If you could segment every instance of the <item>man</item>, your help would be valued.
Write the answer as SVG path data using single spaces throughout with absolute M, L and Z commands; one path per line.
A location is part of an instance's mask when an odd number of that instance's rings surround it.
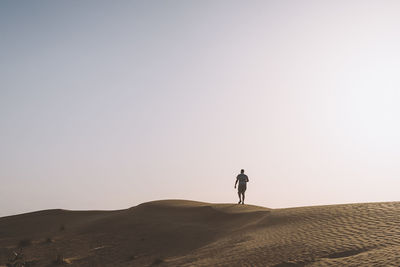
M 247 182 L 249 182 L 248 176 L 244 174 L 244 169 L 242 169 L 240 174 L 237 176 L 234 188 L 236 189 L 237 184 L 239 181 L 238 192 L 239 200 L 238 204 L 244 204 L 245 197 L 245 193 L 247 186 Z

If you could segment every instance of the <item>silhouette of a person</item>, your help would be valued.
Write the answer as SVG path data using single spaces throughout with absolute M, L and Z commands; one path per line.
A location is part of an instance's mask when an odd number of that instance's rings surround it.
M 245 196 L 245 192 L 247 188 L 247 182 L 249 182 L 248 176 L 244 174 L 244 169 L 241 169 L 241 173 L 237 176 L 234 188 L 236 189 L 237 183 L 239 183 L 238 190 L 239 201 L 238 204 L 244 204 Z

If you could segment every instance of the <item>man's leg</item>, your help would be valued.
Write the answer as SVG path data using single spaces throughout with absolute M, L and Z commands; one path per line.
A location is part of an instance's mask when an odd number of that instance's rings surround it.
M 245 192 L 243 192 L 242 195 L 242 204 L 244 204 L 245 196 Z
M 242 200 L 241 199 L 241 194 L 242 193 L 238 192 L 239 200 L 238 204 L 240 204 Z

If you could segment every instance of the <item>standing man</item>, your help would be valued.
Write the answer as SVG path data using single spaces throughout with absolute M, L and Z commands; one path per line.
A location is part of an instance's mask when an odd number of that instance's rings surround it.
M 245 192 L 247 188 L 247 182 L 249 182 L 248 176 L 244 174 L 244 169 L 242 169 L 240 174 L 237 176 L 234 188 L 236 189 L 237 184 L 239 181 L 238 192 L 239 200 L 238 204 L 244 204 L 245 196 Z

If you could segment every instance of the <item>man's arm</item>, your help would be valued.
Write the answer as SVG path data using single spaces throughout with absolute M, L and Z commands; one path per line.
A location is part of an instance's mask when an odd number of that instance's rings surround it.
M 238 181 L 238 180 L 237 178 L 235 184 L 234 188 L 236 188 Z

